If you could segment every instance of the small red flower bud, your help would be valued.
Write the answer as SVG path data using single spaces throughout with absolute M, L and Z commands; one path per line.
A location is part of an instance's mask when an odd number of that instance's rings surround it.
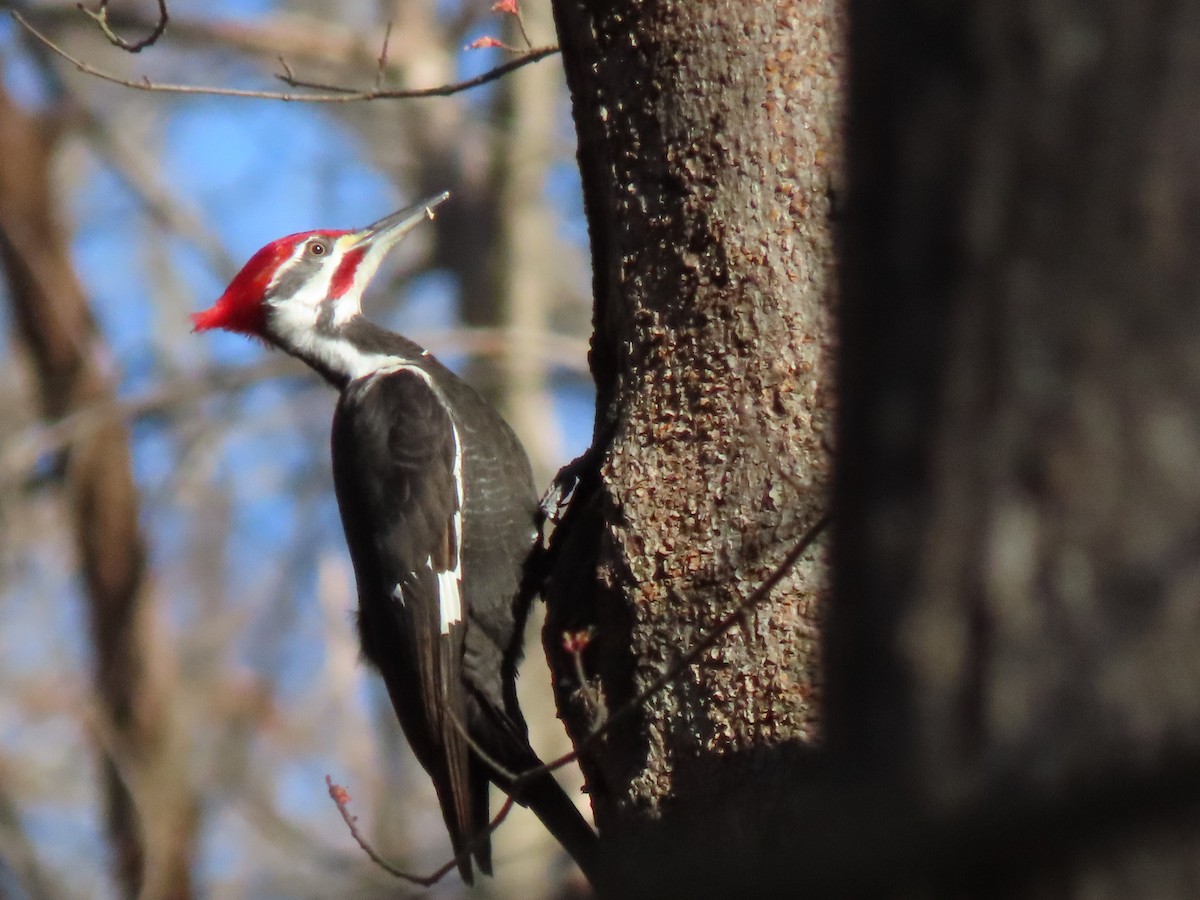
M 485 36 L 479 38 L 467 45 L 466 49 L 478 49 L 496 47 L 502 47 L 505 45 L 499 40 L 490 36 Z
M 564 632 L 563 637 L 563 646 L 565 651 L 572 654 L 580 654 L 588 647 L 592 638 L 592 630 L 590 628 L 574 632 Z
M 325 779 L 328 789 L 329 795 L 339 807 L 343 807 L 350 803 L 351 797 L 347 790 L 343 787 L 334 783 L 328 774 Z

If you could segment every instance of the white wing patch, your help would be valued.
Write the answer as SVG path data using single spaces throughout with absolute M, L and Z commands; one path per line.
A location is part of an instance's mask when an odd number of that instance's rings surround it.
M 441 619 L 441 634 L 448 634 L 452 625 L 461 620 L 461 598 L 459 588 L 458 571 L 438 571 L 437 578 L 439 593 L 439 608 Z
M 454 549 L 454 566 L 452 570 L 438 573 L 439 601 L 442 634 L 448 634 L 451 626 L 462 620 L 462 601 L 461 594 L 462 572 L 462 510 L 464 502 L 463 459 L 461 443 L 457 429 L 452 420 L 451 424 L 454 443 L 454 460 L 453 473 L 456 495 L 456 506 L 452 521 L 451 541 Z
M 465 496 L 462 445 L 457 427 L 451 418 L 451 425 L 454 448 L 453 476 L 456 496 L 456 506 L 451 522 L 451 533 L 450 538 L 453 549 L 454 567 L 449 570 L 435 572 L 438 589 L 440 628 L 442 634 L 448 634 L 452 625 L 461 621 L 463 617 L 462 592 L 462 552 L 463 546 L 462 513 Z M 437 391 L 428 373 L 416 366 L 407 365 L 393 358 L 373 356 L 369 360 L 378 367 L 366 374 L 377 377 L 400 371 L 408 371 L 420 377 L 433 391 Z M 432 558 L 427 556 L 426 564 L 430 571 L 434 570 Z

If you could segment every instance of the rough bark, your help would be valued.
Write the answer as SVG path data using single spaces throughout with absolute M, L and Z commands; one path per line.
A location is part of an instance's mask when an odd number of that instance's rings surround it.
M 830 751 L 913 798 L 913 806 L 936 821 L 959 821 L 969 834 L 967 855 L 931 854 L 927 881 L 963 879 L 974 891 L 1053 896 L 1187 896 L 1194 892 L 1200 799 L 1200 322 L 1200 169 L 1200 11 L 1187 5 L 1103 3 L 851 4 L 854 21 L 844 314 L 836 591 L 830 641 Z
M 181 743 L 171 702 L 173 681 L 165 635 L 150 601 L 145 566 L 145 543 L 138 524 L 138 496 L 131 472 L 128 430 L 122 422 L 104 421 L 73 442 L 65 455 L 66 486 L 86 596 L 97 711 L 94 729 L 101 765 L 108 831 L 118 883 L 125 897 L 184 898 L 191 896 L 190 866 L 198 805 L 186 779 L 186 746 Z M 44 121 L 19 108 L 0 90 L 0 246 L 17 333 L 37 376 L 42 413 L 49 421 L 112 398 L 113 387 L 95 323 L 72 268 L 49 177 L 55 137 Z
M 582 481 L 554 538 L 558 557 L 547 593 L 550 610 L 545 635 L 564 719 L 577 740 L 647 685 L 756 587 L 824 506 L 830 462 L 833 265 L 829 196 L 838 158 L 840 20 L 832 2 L 605 2 L 558 0 L 554 6 L 572 100 L 593 256 L 595 323 L 591 363 L 598 390 L 595 442 L 576 469 Z M 742 626 L 731 630 L 703 659 L 611 731 L 601 749 L 582 760 L 600 831 L 608 838 L 672 816 L 672 810 L 728 802 L 752 764 L 760 786 L 780 775 L 760 752 L 817 739 L 817 633 L 824 574 L 820 553 L 813 553 Z M 591 641 L 580 660 L 589 684 L 581 692 L 574 660 L 563 648 L 562 634 L 591 628 Z

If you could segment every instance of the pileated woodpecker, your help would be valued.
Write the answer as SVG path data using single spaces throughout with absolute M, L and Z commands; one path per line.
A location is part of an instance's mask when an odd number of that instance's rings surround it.
M 587 873 L 596 835 L 552 777 L 546 773 L 515 790 L 505 775 L 472 750 L 471 743 L 511 774 L 542 765 L 528 741 L 527 726 L 517 705 L 515 678 L 529 602 L 520 589 L 524 562 L 535 541 L 535 493 L 526 453 L 504 420 L 470 387 L 414 342 L 374 325 L 361 315 L 361 296 L 387 252 L 449 196 L 445 193 L 356 231 L 309 231 L 272 241 L 253 256 L 210 309 L 193 315 L 195 330 L 222 329 L 258 338 L 304 361 L 340 392 L 331 437 L 335 490 L 359 592 L 358 629 L 364 658 L 381 674 L 406 737 L 434 784 L 456 857 L 469 847 L 479 870 L 491 874 L 488 796 L 489 780 L 532 809 Z M 469 856 L 458 865 L 466 883 L 474 880 Z

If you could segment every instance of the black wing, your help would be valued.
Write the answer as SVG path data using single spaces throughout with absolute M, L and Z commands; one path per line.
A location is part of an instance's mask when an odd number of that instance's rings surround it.
M 456 856 L 471 837 L 480 818 L 486 822 L 487 794 L 470 780 L 469 747 L 463 733 L 468 720 L 461 669 L 466 616 L 461 579 L 463 464 L 459 434 L 443 402 L 423 371 L 402 368 L 352 383 L 343 393 L 334 420 L 332 444 L 336 493 L 358 583 L 360 636 L 365 657 L 381 672 L 408 741 L 435 784 Z M 470 881 L 470 863 L 463 867 L 464 880 Z

